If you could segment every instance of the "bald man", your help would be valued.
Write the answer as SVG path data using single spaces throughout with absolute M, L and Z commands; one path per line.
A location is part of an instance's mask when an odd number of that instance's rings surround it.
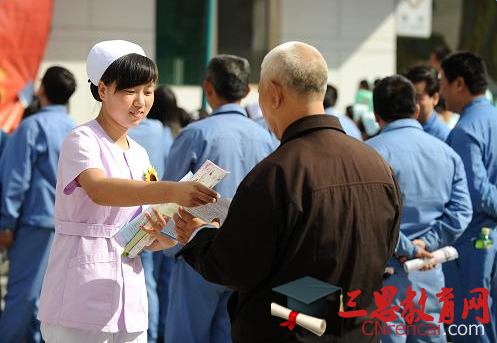
M 290 42 L 269 51 L 262 64 L 259 92 L 259 103 L 269 127 L 281 141 L 279 148 L 256 166 L 241 183 L 232 202 L 227 218 L 218 230 L 213 222 L 208 225 L 182 211 L 175 221 L 178 231 L 183 238 L 190 237 L 190 241 L 180 253 L 190 265 L 211 282 L 227 285 L 235 291 L 228 304 L 232 325 L 232 338 L 235 343 L 256 342 L 379 342 L 379 336 L 368 336 L 363 333 L 363 323 L 366 333 L 374 332 L 372 318 L 364 317 L 346 319 L 339 317 L 339 293 L 327 297 L 328 311 L 320 317 L 327 320 L 327 331 L 320 337 L 298 326 L 291 330 L 279 325 L 284 321 L 270 315 L 270 304 L 274 302 L 286 307 L 286 297 L 271 291 L 275 287 L 308 276 L 344 289 L 345 303 L 350 299 L 345 293 L 360 290 L 362 294 L 354 300 L 358 306 L 346 310 L 364 309 L 370 313 L 375 310 L 373 292 L 381 290 L 385 264 L 395 249 L 399 234 L 401 200 L 399 190 L 391 170 L 378 153 L 368 146 L 345 134 L 337 118 L 324 114 L 323 101 L 326 88 L 328 68 L 323 57 L 314 47 L 298 42 Z

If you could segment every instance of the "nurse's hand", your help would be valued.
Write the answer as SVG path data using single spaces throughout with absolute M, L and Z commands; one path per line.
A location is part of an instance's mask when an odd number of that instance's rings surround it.
M 184 206 L 191 207 L 202 205 L 210 203 L 216 202 L 220 196 L 217 192 L 197 182 L 177 182 L 173 183 L 172 192 L 171 196 L 177 204 Z
M 161 250 L 168 249 L 175 246 L 178 243 L 160 232 L 166 225 L 169 219 L 165 216 L 162 216 L 158 211 L 152 208 L 154 215 L 152 216 L 146 212 L 144 213 L 148 220 L 148 225 L 142 226 L 141 225 L 140 229 L 146 232 L 155 238 L 154 242 L 145 248 L 151 251 L 157 251 Z

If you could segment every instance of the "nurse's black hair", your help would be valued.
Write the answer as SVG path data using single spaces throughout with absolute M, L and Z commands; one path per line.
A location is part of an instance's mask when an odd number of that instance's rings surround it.
M 110 64 L 101 77 L 101 81 L 107 86 L 116 81 L 116 91 L 130 88 L 141 85 L 147 84 L 151 82 L 156 82 L 158 78 L 158 72 L 155 63 L 149 58 L 135 53 L 131 53 L 121 57 Z M 90 90 L 95 100 L 101 102 L 97 85 L 90 84 Z

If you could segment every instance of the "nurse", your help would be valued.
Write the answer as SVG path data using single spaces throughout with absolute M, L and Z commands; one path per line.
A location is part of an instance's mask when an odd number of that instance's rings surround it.
M 56 195 L 55 234 L 41 295 L 39 316 L 43 337 L 46 342 L 147 342 L 147 302 L 144 276 L 140 258 L 121 257 L 125 242 L 116 234 L 119 229 L 142 211 L 142 205 L 167 202 L 173 202 L 187 206 L 193 206 L 216 201 L 217 193 L 197 183 L 143 182 L 143 176 L 150 164 L 147 152 L 127 135 L 128 129 L 138 125 L 152 107 L 157 72 L 154 62 L 146 57 L 142 48 L 130 41 L 102 41 L 92 48 L 87 59 L 87 70 L 90 81 L 90 89 L 94 98 L 103 103 L 97 118 L 73 130 L 64 141 L 58 166 Z M 153 250 L 175 245 L 173 241 L 166 241 L 165 246 L 157 241 L 148 247 Z M 165 225 L 165 219 L 156 213 L 156 220 Z

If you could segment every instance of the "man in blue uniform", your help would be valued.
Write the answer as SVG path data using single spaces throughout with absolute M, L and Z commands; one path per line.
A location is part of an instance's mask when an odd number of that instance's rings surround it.
M 0 157 L 1 159 L 1 155 L 6 145 L 6 143 L 8 139 L 9 135 L 5 132 L 2 130 L 0 130 Z
M 450 132 L 449 128 L 438 118 L 438 114 L 435 110 L 435 107 L 438 103 L 440 98 L 439 91 L 439 82 L 437 73 L 435 69 L 431 67 L 422 65 L 418 65 L 408 70 L 406 76 L 414 85 L 416 89 L 416 95 L 417 103 L 420 108 L 418 119 L 422 126 L 424 131 L 436 137 L 445 142 Z
M 175 140 L 171 148 L 164 179 L 178 181 L 189 171 L 195 172 L 208 159 L 231 173 L 215 187 L 222 197 L 232 198 L 240 182 L 255 165 L 274 150 L 274 144 L 269 132 L 248 117 L 240 102 L 249 93 L 249 78 L 250 68 L 247 60 L 233 55 L 219 55 L 211 60 L 207 68 L 206 78 L 203 85 L 208 102 L 213 111 L 208 117 L 186 127 Z M 208 343 L 231 342 L 231 329 L 227 309 L 227 302 L 231 292 L 226 287 L 207 282 L 182 259 L 178 259 L 173 269 L 170 287 L 170 304 L 166 321 L 165 342 L 200 343 Z
M 447 145 L 438 139 L 424 132 L 416 118 L 420 110 L 416 103 L 416 90 L 411 82 L 402 76 L 394 76 L 382 79 L 375 88 L 373 97 L 375 115 L 382 129 L 380 134 L 366 142 L 380 153 L 391 166 L 397 178 L 403 199 L 403 210 L 400 229 L 400 237 L 396 252 L 398 258 L 391 258 L 388 265 L 394 269 L 394 273 L 384 281 L 384 286 L 394 286 L 398 289 L 391 305 L 399 306 L 407 297 L 408 285 L 417 293 L 413 303 L 418 304 L 424 287 L 427 296 L 425 313 L 435 318 L 431 321 L 423 320 L 411 323 L 416 327 L 416 332 L 408 331 L 408 335 L 398 335 L 396 330 L 382 337 L 382 343 L 399 342 L 446 342 L 443 332 L 443 323 L 440 328 L 441 336 L 426 335 L 427 325 L 439 325 L 438 321 L 442 307 L 436 296 L 444 286 L 444 277 L 441 266 L 435 266 L 432 270 L 404 272 L 400 260 L 421 257 L 431 257 L 430 252 L 451 244 L 463 233 L 471 218 L 472 211 L 464 167 L 460 157 Z M 390 324 L 407 326 L 405 318 L 400 317 L 403 310 L 396 311 L 397 319 Z
M 173 137 L 170 128 L 162 124 L 159 120 L 146 118 L 137 126 L 129 130 L 129 136 L 145 148 L 149 156 L 151 165 L 156 169 L 158 178 L 162 180 L 165 165 L 169 151 L 173 141 Z M 160 304 L 156 279 L 155 278 L 155 254 L 159 259 L 164 252 L 153 252 L 145 250 L 140 254 L 144 270 L 147 291 L 148 305 L 149 328 L 147 332 L 147 339 L 149 343 L 156 343 L 159 336 L 163 328 L 159 328 L 159 322 Z
M 327 114 L 336 116 L 339 120 L 341 125 L 346 133 L 347 134 L 361 141 L 362 141 L 362 135 L 359 129 L 352 119 L 351 119 L 342 113 L 339 112 L 334 108 L 337 101 L 338 95 L 338 90 L 332 85 L 328 84 L 327 87 L 323 103 L 323 105 Z
M 8 254 L 10 265 L 4 311 L 0 320 L 0 339 L 3 343 L 40 342 L 39 322 L 36 318 L 38 309 L 38 301 L 51 243 L 54 233 L 54 214 L 56 171 L 61 145 L 65 137 L 74 126 L 74 121 L 68 115 L 66 106 L 76 87 L 75 77 L 67 70 L 58 66 L 49 68 L 43 76 L 38 94 L 42 107 L 41 111 L 22 121 L 20 126 L 8 140 L 0 161 L 0 173 L 2 200 L 0 211 L 0 233 L 2 237 L 0 244 L 4 247 L 9 247 Z
M 149 156 L 151 165 L 156 169 L 159 179 L 162 180 L 169 150 L 172 145 L 174 139 L 171 130 L 168 126 L 164 126 L 159 120 L 146 118 L 136 127 L 134 127 L 129 130 L 129 136 L 145 148 Z
M 487 86 L 486 68 L 482 59 L 471 53 L 463 52 L 451 55 L 442 62 L 441 83 L 441 93 L 445 97 L 449 110 L 460 113 L 460 120 L 450 134 L 447 142 L 462 158 L 466 171 L 473 209 L 473 216 L 468 228 L 455 244 L 460 256 L 458 260 L 445 265 L 446 282 L 448 287 L 454 288 L 454 324 L 481 325 L 475 317 L 483 318 L 484 308 L 469 310 L 467 318 L 463 320 L 464 299 L 478 298 L 481 293 L 469 293 L 475 288 L 486 288 L 489 292 L 488 303 L 490 323 L 484 324 L 484 335 L 474 336 L 457 336 L 457 330 L 449 331 L 455 343 L 465 342 L 480 343 L 497 342 L 496 320 L 497 308 L 497 265 L 496 261 L 497 245 L 497 232 L 495 228 L 497 221 L 497 109 L 484 97 Z M 483 227 L 491 228 L 490 239 L 494 242 L 493 246 L 486 249 L 476 249 L 474 245 L 480 234 Z

